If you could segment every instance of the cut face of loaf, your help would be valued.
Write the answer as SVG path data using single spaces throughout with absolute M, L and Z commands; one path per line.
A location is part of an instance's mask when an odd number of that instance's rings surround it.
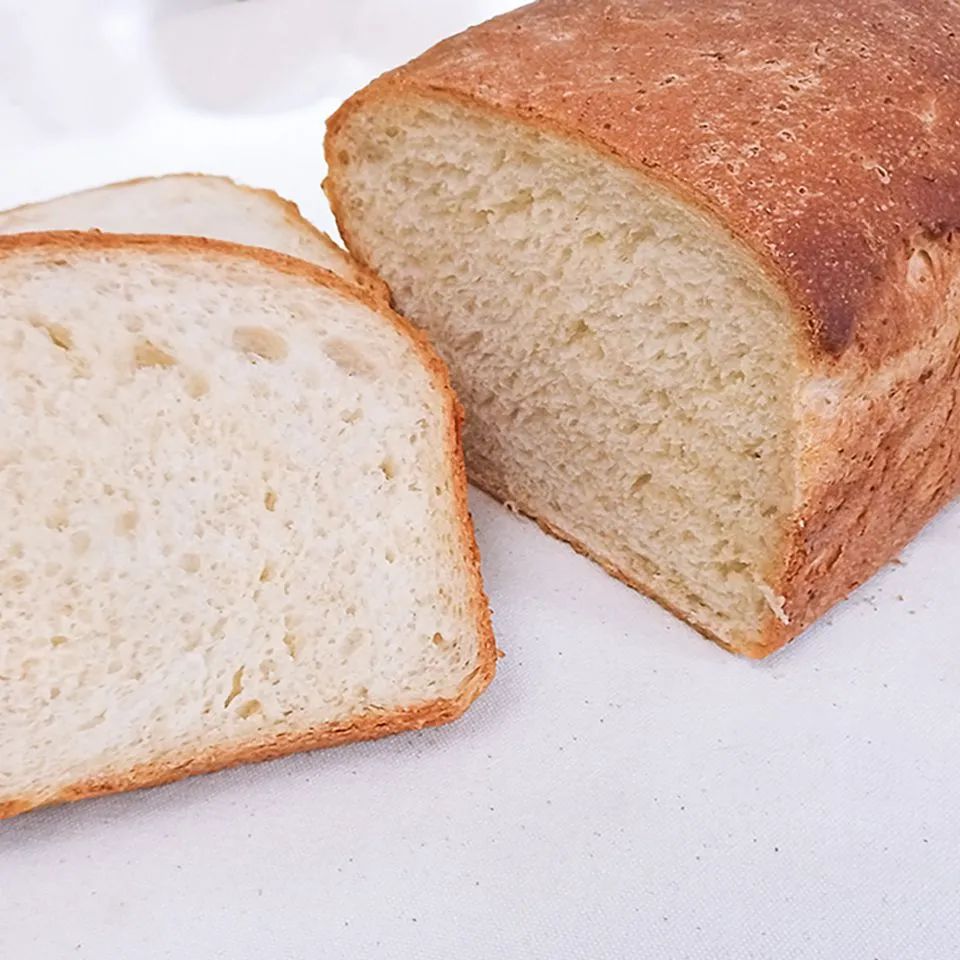
M 232 245 L 188 239 L 53 234 L 0 238 L 0 697 L 0 817 L 42 804 L 154 783 L 235 763 L 445 722 L 459 715 L 490 680 L 495 654 L 465 495 L 456 406 L 441 363 L 403 322 L 325 273 L 300 261 Z
M 937 53 L 938 17 L 957 21 L 956 9 L 913 2 L 898 5 L 911 30 L 903 33 L 886 7 L 876 14 L 892 27 L 879 40 L 859 15 L 844 13 L 844 37 L 864 38 L 877 63 L 821 40 L 834 32 L 836 5 L 811 0 L 798 35 L 782 45 L 778 3 L 670 4 L 543 0 L 451 39 L 355 96 L 329 122 L 327 190 L 349 249 L 386 279 L 398 309 L 427 331 L 447 361 L 468 415 L 464 446 L 474 481 L 528 514 L 728 648 L 761 657 L 788 641 L 889 559 L 950 496 L 960 475 L 960 428 L 954 415 L 959 327 L 957 259 L 945 223 L 959 223 L 960 153 L 949 125 L 958 121 L 956 70 Z M 933 115 L 903 94 L 894 123 L 867 122 L 848 89 L 876 87 L 876 70 L 900 77 L 907 35 L 930 35 L 929 54 L 919 65 L 937 104 Z M 910 160 L 888 158 L 891 144 L 915 136 L 933 136 L 950 159 Z M 817 75 L 816 97 L 784 87 L 769 71 L 779 63 L 777 77 Z M 734 83 L 733 59 L 756 68 L 747 94 Z M 946 221 L 934 218 L 932 184 L 937 185 Z M 870 164 L 899 171 L 892 189 Z M 721 51 L 720 59 L 676 54 L 686 49 Z
M 360 265 L 327 236 L 302 217 L 296 205 L 269 190 L 248 188 L 225 177 L 197 174 L 173 174 L 116 183 L 0 212 L 0 234 L 57 230 L 99 230 L 113 233 L 200 236 L 269 249 L 317 264 L 387 301 L 383 283 Z
M 351 157 L 335 194 L 350 242 L 386 279 L 401 310 L 426 328 L 449 363 L 467 416 L 464 441 L 474 482 L 533 516 L 731 646 L 755 634 L 762 622 L 782 611 L 769 577 L 770 553 L 790 508 L 794 352 L 782 299 L 754 264 L 712 224 L 660 188 L 586 150 L 521 125 L 467 111 L 455 104 L 416 100 L 386 103 L 358 115 L 336 140 Z

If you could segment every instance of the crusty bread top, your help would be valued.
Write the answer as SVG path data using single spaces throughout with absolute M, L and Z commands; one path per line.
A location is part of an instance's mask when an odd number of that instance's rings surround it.
M 920 247 L 918 270 L 929 264 L 924 246 L 944 252 L 960 222 L 960 4 L 952 0 L 639 0 L 541 0 L 449 39 L 356 96 L 330 121 L 333 133 L 347 111 L 395 89 L 458 97 L 578 136 L 665 182 L 718 217 L 760 257 L 806 317 L 815 354 L 838 355 L 852 344 L 874 364 L 907 348 L 928 332 L 902 318 L 916 312 L 906 288 L 911 251 Z

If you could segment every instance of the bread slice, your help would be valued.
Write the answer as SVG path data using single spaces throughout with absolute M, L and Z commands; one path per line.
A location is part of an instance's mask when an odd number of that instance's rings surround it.
M 493 675 L 495 652 L 467 505 L 457 406 L 444 367 L 421 336 L 376 301 L 317 267 L 275 253 L 194 238 L 52 233 L 0 238 L 0 697 L 0 817 L 52 802 L 149 785 L 234 764 L 446 722 L 462 713 Z
M 449 40 L 353 97 L 329 122 L 327 190 L 349 249 L 386 279 L 398 309 L 427 331 L 448 363 L 469 417 L 465 443 L 472 478 L 732 650 L 761 657 L 784 644 L 891 558 L 960 488 L 960 137 L 960 75 L 944 31 L 960 32 L 960 5 L 923 0 L 871 5 L 810 0 L 787 28 L 778 0 L 655 3 L 626 0 L 541 0 Z
M 114 233 L 201 236 L 270 249 L 312 262 L 365 289 L 387 302 L 386 288 L 378 278 L 355 261 L 328 236 L 302 217 L 297 206 L 270 190 L 249 188 L 222 176 L 183 173 L 120 182 L 0 212 L 0 234 L 61 230 L 98 230 Z

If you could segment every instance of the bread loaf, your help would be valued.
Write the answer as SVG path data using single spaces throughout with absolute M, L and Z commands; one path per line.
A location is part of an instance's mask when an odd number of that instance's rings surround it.
M 330 120 L 328 194 L 349 249 L 388 281 L 398 309 L 427 331 L 447 360 L 469 417 L 465 441 L 472 478 L 732 650 L 760 658 L 781 646 L 891 559 L 956 492 L 960 473 L 960 281 L 960 7 L 952 0 L 714 0 L 542 0 L 452 38 L 357 94 Z
M 467 505 L 456 404 L 443 366 L 422 338 L 375 300 L 315 266 L 277 254 L 203 239 L 51 233 L 0 238 L 0 810 L 0 818 L 43 804 L 153 784 L 238 763 L 446 722 L 460 715 L 493 674 L 495 653 Z
M 327 236 L 302 217 L 297 206 L 269 190 L 245 187 L 225 177 L 199 174 L 171 174 L 111 184 L 0 212 L 0 234 L 60 230 L 98 230 L 115 233 L 201 236 L 270 249 L 315 263 L 386 300 L 384 283 L 355 261 Z

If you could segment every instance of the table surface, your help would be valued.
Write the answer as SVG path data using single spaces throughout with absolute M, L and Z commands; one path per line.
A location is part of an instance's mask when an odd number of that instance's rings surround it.
M 482 494 L 473 493 L 473 507 L 499 643 L 506 652 L 494 685 L 462 721 L 446 728 L 253 766 L 157 789 L 39 812 L 0 824 L 0 956 L 28 960 L 55 958 L 350 958 L 576 958 L 953 960 L 960 955 L 960 508 L 947 509 L 901 557 L 789 649 L 759 665 L 732 657 Z M 323 120 L 343 97 L 381 70 L 506 4 L 376 0 L 108 3 L 0 1 L 0 124 L 7 134 L 0 162 L 0 208 L 115 179 L 182 169 L 223 173 L 286 193 L 325 228 L 333 227 L 321 196 Z

